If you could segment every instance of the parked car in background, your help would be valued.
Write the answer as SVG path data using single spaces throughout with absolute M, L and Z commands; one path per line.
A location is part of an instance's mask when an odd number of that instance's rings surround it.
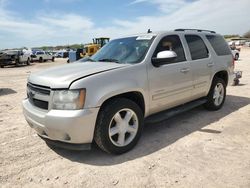
M 240 51 L 238 49 L 234 48 L 231 47 L 231 51 L 233 55 L 234 59 L 234 60 L 238 60 L 239 59 Z
M 69 52 L 65 51 L 60 51 L 56 53 L 55 56 L 55 57 L 60 58 L 68 58 L 69 56 Z
M 247 41 L 245 44 L 245 46 L 250 47 L 250 41 Z
M 18 66 L 23 64 L 30 65 L 31 57 L 32 56 L 28 53 L 26 53 L 22 50 L 8 50 L 0 52 L 0 64 L 1 68 L 5 68 L 3 67 L 9 65 L 14 65 Z
M 54 56 L 57 58 L 63 58 L 63 52 L 56 52 Z
M 31 56 L 32 60 L 31 58 L 32 62 L 36 61 L 43 62 L 49 60 L 53 61 L 53 63 L 55 58 L 51 53 L 44 51 L 35 51 Z

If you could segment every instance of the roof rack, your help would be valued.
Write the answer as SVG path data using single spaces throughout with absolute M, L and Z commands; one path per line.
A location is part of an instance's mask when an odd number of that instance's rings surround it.
M 195 29 L 176 29 L 173 31 L 184 31 L 188 30 L 191 31 L 204 32 L 217 33 L 214 31 L 209 30 Z

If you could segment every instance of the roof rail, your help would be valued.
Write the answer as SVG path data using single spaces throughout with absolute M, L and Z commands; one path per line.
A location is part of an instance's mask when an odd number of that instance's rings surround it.
M 201 32 L 206 32 L 215 33 L 217 32 L 209 30 L 195 29 L 176 29 L 173 31 L 186 31 L 187 30 Z

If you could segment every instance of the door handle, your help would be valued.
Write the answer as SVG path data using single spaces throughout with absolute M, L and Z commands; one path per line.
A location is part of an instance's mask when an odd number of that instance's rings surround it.
M 213 64 L 215 63 L 211 62 L 206 65 L 209 67 L 211 67 L 215 65 Z
M 182 73 L 186 73 L 190 71 L 190 69 L 188 68 L 184 68 L 179 71 Z

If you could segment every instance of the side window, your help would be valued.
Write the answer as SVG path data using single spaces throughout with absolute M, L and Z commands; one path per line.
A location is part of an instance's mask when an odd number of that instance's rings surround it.
M 185 35 L 186 40 L 188 44 L 192 59 L 193 60 L 201 59 L 206 58 L 209 56 L 208 50 L 204 42 L 201 37 L 200 37 L 197 35 Z
M 94 48 L 90 48 L 90 52 L 88 53 L 94 53 Z
M 210 43 L 214 50 L 218 56 L 229 55 L 231 55 L 231 51 L 230 51 L 229 47 L 222 36 L 214 35 L 206 35 L 206 37 Z
M 158 45 L 154 53 L 153 57 L 156 57 L 159 52 L 167 50 L 171 50 L 175 52 L 177 54 L 177 58 L 173 61 L 175 62 L 179 62 L 186 61 L 186 60 L 183 47 L 181 43 L 180 39 L 178 35 L 169 35 L 161 39 L 161 40 Z

